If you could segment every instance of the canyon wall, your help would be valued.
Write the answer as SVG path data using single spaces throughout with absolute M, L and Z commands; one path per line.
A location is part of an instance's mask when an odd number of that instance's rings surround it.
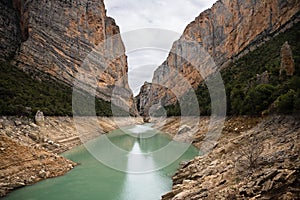
M 62 81 L 68 85 L 73 86 L 74 81 L 79 74 L 95 79 L 94 83 L 82 83 L 97 90 L 96 96 L 110 102 L 114 86 L 123 89 L 118 90 L 118 97 L 122 103 L 128 105 L 131 111 L 135 113 L 135 107 L 133 104 L 133 96 L 128 84 L 127 75 L 128 68 L 124 45 L 119 35 L 120 31 L 114 20 L 106 15 L 105 7 L 102 0 L 50 0 L 33 1 L 15 0 L 11 1 L 5 0 L 0 3 L 1 8 L 0 21 L 2 25 L 0 30 L 1 40 L 1 50 L 0 54 L 1 60 L 9 60 L 13 59 L 14 64 L 26 72 L 37 78 L 45 74 L 49 75 L 53 78 Z
M 183 91 L 187 89 L 182 84 L 176 77 L 180 77 L 189 83 L 191 87 L 195 88 L 212 73 L 227 66 L 229 63 L 253 50 L 280 32 L 284 31 L 299 20 L 300 0 L 291 0 L 287 1 L 283 0 L 266 0 L 262 1 L 244 0 L 219 0 L 209 9 L 203 12 L 192 22 L 187 26 L 179 40 L 174 42 L 173 46 L 166 60 L 154 73 L 152 81 L 154 85 L 149 92 L 146 108 L 150 108 L 153 105 L 158 104 L 167 105 L 176 102 L 176 98 L 173 93 L 178 90 Z

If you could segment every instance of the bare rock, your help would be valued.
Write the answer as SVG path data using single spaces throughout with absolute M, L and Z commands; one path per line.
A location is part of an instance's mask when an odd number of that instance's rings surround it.
M 40 126 L 43 126 L 44 124 L 44 116 L 43 112 L 42 112 L 39 110 L 38 110 L 35 116 L 35 123 Z
M 50 173 L 51 172 L 44 170 L 46 169 L 42 169 L 40 170 L 38 176 L 39 174 L 39 177 L 44 179 L 48 177 L 49 177 Z
M 179 135 L 183 134 L 191 130 L 191 127 L 187 126 L 188 125 L 184 125 L 180 127 L 178 132 L 178 136 Z
M 143 122 L 145 123 L 149 123 L 150 121 L 150 117 L 145 117 L 147 116 L 143 117 Z
M 287 76 L 293 76 L 293 75 L 295 71 L 295 63 L 293 57 L 292 50 L 290 46 L 287 41 L 283 44 L 283 45 L 281 49 L 281 61 L 280 72 L 280 76 L 282 76 L 282 74 L 285 70 Z
M 39 138 L 38 134 L 37 134 L 33 132 L 29 132 L 28 134 L 29 138 L 30 138 L 34 141 L 38 142 L 40 138 Z
M 197 87 L 208 75 L 225 66 L 229 63 L 255 49 L 271 37 L 270 35 L 287 29 L 293 22 L 289 22 L 299 13 L 300 1 L 273 1 L 233 0 L 224 0 L 218 1 L 209 9 L 203 12 L 192 22 L 187 26 L 179 40 L 174 42 L 169 55 L 165 61 L 155 70 L 152 81 L 152 86 L 147 98 L 144 98 L 146 103 L 142 109 L 146 111 L 154 104 L 161 102 L 163 106 L 176 103 L 182 91 L 187 91 L 188 86 Z M 282 67 L 291 76 L 294 72 L 294 66 L 290 49 L 287 44 L 283 46 L 282 53 L 283 60 Z M 210 56 L 217 65 L 211 65 L 208 61 Z M 194 67 L 198 65 L 201 66 L 201 73 Z M 175 87 L 177 92 L 176 97 L 172 91 Z M 190 43 L 199 44 L 199 47 L 195 46 Z M 183 81 L 181 83 L 178 77 L 182 77 Z M 268 81 L 264 78 L 263 83 Z
M 14 123 L 17 127 L 18 126 L 22 125 L 22 122 L 19 120 L 15 120 Z
M 113 19 L 107 16 L 103 0 L 89 0 L 67 1 L 56 0 L 48 1 L 44 0 L 40 1 L 4 0 L 0 4 L 0 22 L 1 26 L 0 33 L 1 38 L 0 49 L 0 60 L 9 60 L 13 59 L 13 64 L 30 74 L 36 80 L 41 81 L 49 75 L 53 78 L 61 81 L 68 85 L 72 86 L 75 76 L 80 73 L 89 76 L 93 76 L 97 74 L 102 74 L 95 78 L 100 81 L 94 84 L 86 82 L 89 86 L 94 87 L 98 84 L 100 91 L 95 95 L 107 101 L 110 101 L 113 88 L 112 86 L 116 85 L 125 90 L 119 89 L 121 97 L 117 105 L 123 105 L 120 103 L 127 103 L 132 113 L 136 113 L 136 109 L 133 101 L 133 96 L 128 84 L 127 75 L 128 68 L 124 45 L 121 38 L 119 28 Z M 93 57 L 102 58 L 105 64 L 93 63 L 97 60 L 89 61 L 85 60 L 90 53 L 97 54 Z M 105 45 L 105 52 L 102 47 L 108 38 L 113 38 L 109 45 Z M 108 69 L 103 71 L 103 65 L 107 65 Z M 84 61 L 90 64 L 82 66 Z M 87 89 L 83 85 L 81 89 Z
M 263 72 L 263 73 L 259 75 L 259 74 L 256 75 L 256 79 L 258 80 L 256 80 L 258 84 L 268 84 L 269 82 L 269 75 L 268 71 L 267 71 Z
M 148 97 L 149 93 L 151 90 L 152 84 L 147 82 L 144 82 L 144 83 L 140 90 L 139 94 L 135 97 L 135 101 L 137 105 L 137 109 L 140 115 L 144 116 L 148 116 L 149 115 L 148 110 L 149 112 L 149 108 L 147 108 L 148 101 Z

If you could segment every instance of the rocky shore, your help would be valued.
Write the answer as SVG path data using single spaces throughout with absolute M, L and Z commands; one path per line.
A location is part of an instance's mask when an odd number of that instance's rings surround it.
M 44 179 L 59 176 L 64 174 L 73 168 L 77 164 L 64 158 L 58 154 L 68 150 L 83 143 L 77 131 L 80 125 L 75 123 L 74 119 L 70 117 L 42 117 L 34 119 L 23 117 L 0 117 L 0 197 L 4 196 L 12 190 L 23 186 L 32 184 Z M 103 134 L 107 133 L 121 126 L 127 126 L 136 123 L 142 123 L 142 118 L 131 118 L 131 121 L 126 118 L 110 118 L 100 117 L 96 119 L 99 124 L 100 129 L 95 133 L 94 127 L 84 126 L 88 135 L 84 135 L 84 139 L 91 139 Z M 87 118 L 83 121 L 89 122 L 92 118 Z
M 300 122 L 299 117 L 287 116 L 270 116 L 263 118 L 235 117 L 226 119 L 222 134 L 212 151 L 204 155 L 182 164 L 180 168 L 173 177 L 173 185 L 172 191 L 162 196 L 162 200 L 205 199 L 281 199 L 285 200 L 300 199 L 300 159 L 299 155 L 300 149 Z M 176 134 L 178 130 L 178 123 L 181 119 L 169 118 L 167 123 L 160 126 L 162 130 L 172 135 Z M 204 132 L 195 135 L 195 145 L 200 147 Z M 188 135 L 190 131 L 186 131 L 180 135 Z M 208 118 L 201 123 L 207 124 Z

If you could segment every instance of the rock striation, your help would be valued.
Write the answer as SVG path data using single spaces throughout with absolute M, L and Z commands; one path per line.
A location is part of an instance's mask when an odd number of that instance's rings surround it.
M 96 80 L 93 82 L 85 82 L 82 84 L 97 90 L 96 95 L 105 100 L 110 101 L 115 86 L 123 90 L 118 90 L 118 94 L 127 105 L 134 111 L 132 92 L 129 88 L 127 77 L 128 66 L 123 43 L 119 34 L 119 29 L 113 18 L 107 17 L 104 4 L 102 0 L 78 0 L 74 1 L 70 0 L 62 1 L 57 0 L 51 1 L 46 0 L 34 1 L 12 0 L 14 1 L 3 0 L 0 5 L 5 12 L 1 12 L 0 17 L 1 28 L 0 32 L 1 36 L 1 49 L 0 56 L 2 60 L 7 60 L 13 58 L 14 63 L 20 68 L 38 78 L 45 74 L 49 75 L 53 78 L 72 86 L 76 78 L 78 81 L 78 74 L 83 75 Z
M 192 22 L 187 26 L 180 39 L 174 43 L 167 59 L 154 73 L 152 82 L 159 86 L 153 87 L 149 95 L 148 107 L 159 102 L 163 104 L 170 104 L 175 102 L 176 98 L 172 94 L 172 90 L 186 90 L 181 83 L 174 79 L 175 75 L 180 76 L 188 82 L 194 88 L 216 70 L 227 66 L 229 63 L 253 50 L 277 34 L 286 30 L 299 20 L 300 0 L 290 1 L 285 1 L 281 0 L 277 1 L 267 0 L 262 1 L 242 0 L 219 0 L 209 9 L 203 12 Z

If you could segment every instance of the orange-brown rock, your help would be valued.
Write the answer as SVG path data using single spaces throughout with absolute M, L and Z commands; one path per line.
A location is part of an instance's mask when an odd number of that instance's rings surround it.
M 73 162 L 55 154 L 40 149 L 36 149 L 30 146 L 26 146 L 20 143 L 15 141 L 9 137 L 1 133 L 0 138 L 0 197 L 4 196 L 7 193 L 12 190 L 23 186 L 32 184 L 41 180 L 52 177 L 60 176 L 64 174 L 73 168 L 76 164 Z
M 289 1 L 281 0 L 277 1 L 269 0 L 260 1 L 246 0 L 219 0 L 209 9 L 203 12 L 192 22 L 188 25 L 180 39 L 174 43 L 168 57 L 164 63 L 155 71 L 152 82 L 155 84 L 167 87 L 169 91 L 161 87 L 152 87 L 149 98 L 150 106 L 159 102 L 166 104 L 174 103 L 177 99 L 171 94 L 177 91 L 187 91 L 186 87 L 182 84 L 185 80 L 192 87 L 197 87 L 208 75 L 216 70 L 227 66 L 233 60 L 240 57 L 253 50 L 278 33 L 286 30 L 299 20 L 300 0 Z M 209 62 L 211 60 L 205 56 L 206 53 L 215 63 Z M 177 81 L 180 75 L 184 81 Z
M 12 2 L 5 0 L 4 4 L 1 2 L 1 10 L 7 10 L 11 13 L 5 12 L 0 14 L 0 20 L 4 25 L 0 32 L 4 42 L 2 46 L 7 49 L 0 52 L 0 58 L 6 60 L 13 56 L 15 64 L 25 71 L 39 78 L 42 74 L 46 74 L 71 86 L 73 85 L 74 80 L 78 74 L 94 79 L 97 81 L 84 83 L 91 87 L 97 89 L 96 95 L 105 100 L 110 100 L 114 86 L 122 88 L 120 97 L 121 101 L 125 101 L 134 110 L 132 94 L 128 84 L 127 75 L 128 68 L 124 45 L 119 34 L 119 28 L 113 19 L 107 16 L 103 0 L 83 0 L 73 1 L 69 0 L 65 1 L 56 0 L 50 1 L 46 0 L 34 1 L 13 0 Z M 14 47 L 9 47 L 10 42 Z
M 287 76 L 293 76 L 293 75 L 295 71 L 295 65 L 293 57 L 292 50 L 288 42 L 285 42 L 282 47 L 281 50 L 281 60 L 280 75 L 282 75 L 282 72 L 285 71 Z

